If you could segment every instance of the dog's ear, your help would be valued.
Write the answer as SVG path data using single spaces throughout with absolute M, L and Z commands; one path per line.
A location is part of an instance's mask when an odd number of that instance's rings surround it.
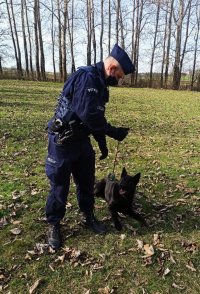
M 121 178 L 127 176 L 127 173 L 125 168 L 124 166 L 121 174 Z
M 140 179 L 141 173 L 137 173 L 133 178 L 136 185 L 138 184 Z

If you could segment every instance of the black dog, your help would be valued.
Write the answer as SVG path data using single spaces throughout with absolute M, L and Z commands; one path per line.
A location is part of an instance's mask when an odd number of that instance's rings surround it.
M 108 204 L 108 207 L 111 213 L 112 219 L 117 230 L 121 230 L 122 226 L 119 220 L 118 212 L 125 214 L 123 215 L 128 215 L 134 218 L 139 221 L 142 225 L 147 226 L 146 222 L 142 216 L 138 213 L 133 210 L 133 201 L 136 190 L 136 186 L 140 179 L 140 172 L 134 176 L 128 175 L 125 168 L 123 168 L 120 181 L 110 179 L 109 177 L 103 179 L 95 184 L 95 196 L 104 198 Z

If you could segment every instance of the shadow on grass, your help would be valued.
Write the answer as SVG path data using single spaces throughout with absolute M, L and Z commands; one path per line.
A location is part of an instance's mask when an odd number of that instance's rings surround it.
M 139 197 L 141 198 L 136 200 L 136 206 L 140 209 L 147 221 L 149 226 L 144 231 L 152 232 L 153 233 L 157 231 L 163 231 L 164 233 L 179 232 L 179 233 L 186 232 L 190 232 L 194 230 L 198 230 L 200 227 L 200 220 L 199 216 L 198 207 L 192 207 L 188 204 L 180 204 L 179 202 L 171 204 L 171 203 L 167 204 L 163 204 L 154 202 L 150 202 L 146 197 Z

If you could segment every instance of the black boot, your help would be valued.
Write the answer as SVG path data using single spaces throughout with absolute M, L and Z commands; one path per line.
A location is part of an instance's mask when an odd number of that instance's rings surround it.
M 48 235 L 48 244 L 54 249 L 59 249 L 61 247 L 62 241 L 60 230 L 60 226 L 59 224 L 57 225 L 51 225 L 49 226 Z
M 98 234 L 102 234 L 107 232 L 106 226 L 100 222 L 96 219 L 93 212 L 91 213 L 86 213 L 88 214 L 84 213 L 85 220 L 84 218 L 83 224 L 85 225 L 85 226 L 93 231 Z

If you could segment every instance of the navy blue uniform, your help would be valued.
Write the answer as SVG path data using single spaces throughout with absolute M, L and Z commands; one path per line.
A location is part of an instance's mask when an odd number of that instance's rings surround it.
M 58 144 L 58 134 L 49 131 L 49 136 L 48 155 L 46 161 L 46 173 L 50 181 L 51 188 L 46 205 L 46 214 L 48 222 L 53 225 L 57 224 L 64 217 L 70 182 L 70 176 L 72 173 L 77 189 L 77 197 L 80 210 L 86 214 L 92 211 L 94 206 L 94 197 L 93 193 L 95 174 L 95 153 L 90 142 L 89 134 L 92 134 L 99 143 L 100 148 L 106 146 L 105 135 L 115 138 L 117 134 L 118 129 L 107 123 L 105 116 L 105 104 L 108 100 L 108 91 L 104 74 L 104 66 L 102 61 L 93 66 L 85 67 L 81 68 L 68 79 L 64 86 L 62 93 L 62 97 L 59 103 L 55 114 L 55 118 L 61 118 L 64 122 L 68 123 L 68 113 L 66 109 L 69 103 L 74 118 L 83 124 L 84 128 L 84 134 L 81 138 L 67 141 L 63 144 Z M 52 120 L 47 124 L 51 129 Z

